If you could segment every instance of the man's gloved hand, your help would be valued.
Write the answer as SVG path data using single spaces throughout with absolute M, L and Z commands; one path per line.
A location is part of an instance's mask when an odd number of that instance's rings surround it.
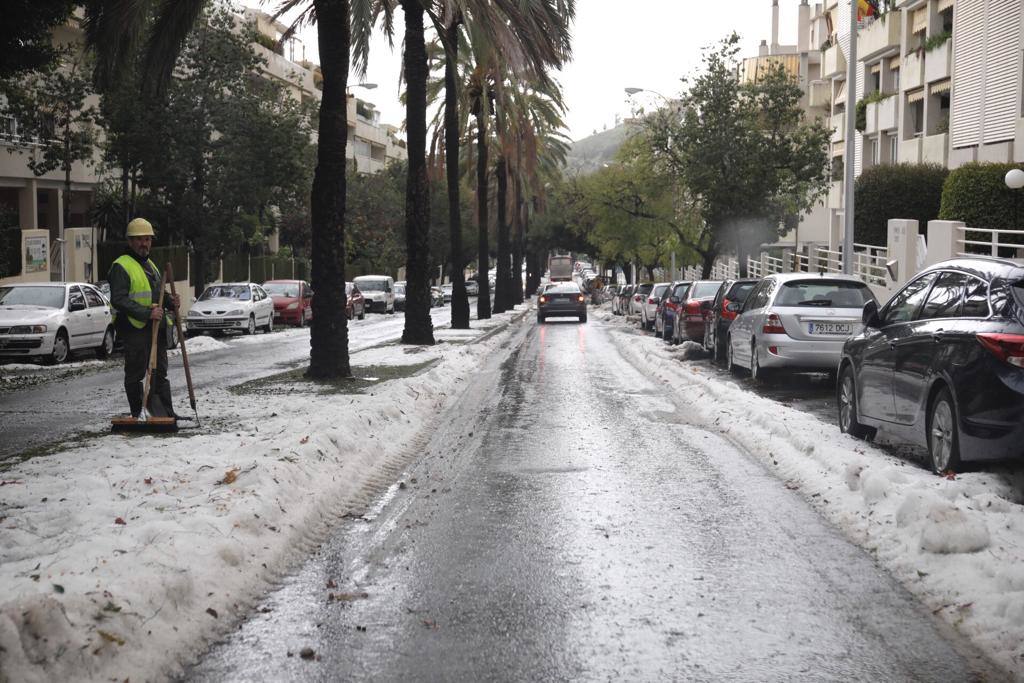
M 163 310 L 154 303 L 151 308 L 150 319 L 156 321 L 162 320 L 163 316 Z

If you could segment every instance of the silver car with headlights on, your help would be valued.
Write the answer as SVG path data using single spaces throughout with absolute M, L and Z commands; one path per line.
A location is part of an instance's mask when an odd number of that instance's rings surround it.
M 836 372 L 845 340 L 862 330 L 862 312 L 864 304 L 875 299 L 867 284 L 854 276 L 834 274 L 785 273 L 769 275 L 756 285 L 743 304 L 730 304 L 728 309 L 740 313 L 729 328 L 726 347 L 728 369 L 748 368 L 753 379 L 762 380 L 773 370 L 785 368 L 801 371 Z
M 537 323 L 544 323 L 548 317 L 577 317 L 581 323 L 587 323 L 587 309 L 586 298 L 579 286 L 573 282 L 560 282 L 552 285 L 538 297 Z

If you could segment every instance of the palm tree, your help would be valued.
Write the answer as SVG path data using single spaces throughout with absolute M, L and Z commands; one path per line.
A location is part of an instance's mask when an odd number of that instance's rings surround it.
M 278 7 L 277 16 L 300 9 L 287 35 L 308 22 L 317 22 L 324 95 L 320 104 L 318 158 L 311 194 L 312 284 L 318 294 L 312 306 L 316 322 L 311 329 L 310 378 L 328 379 L 350 376 L 345 298 L 345 217 L 347 117 L 347 87 L 351 54 L 356 75 L 364 73 L 374 19 L 373 0 L 284 0 Z M 97 54 L 96 78 L 101 87 L 113 83 L 141 45 L 144 52 L 142 83 L 149 83 L 151 92 L 159 93 L 168 82 L 185 41 L 210 0 L 157 1 L 86 0 L 86 42 Z

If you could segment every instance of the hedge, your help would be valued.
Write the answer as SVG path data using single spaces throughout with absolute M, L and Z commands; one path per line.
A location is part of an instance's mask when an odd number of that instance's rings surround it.
M 928 221 L 939 217 L 944 185 L 949 171 L 939 164 L 883 164 L 866 169 L 857 179 L 855 185 L 855 239 L 858 243 L 885 246 L 888 238 L 888 220 L 896 218 L 917 220 L 923 234 Z
M 993 163 L 975 163 L 965 164 L 951 172 L 943 189 L 940 219 L 963 221 L 967 226 L 988 229 L 1024 229 L 1024 189 L 1012 190 L 1005 185 L 1005 173 L 1014 168 L 1024 168 L 1023 164 Z M 965 236 L 971 240 L 987 241 L 992 237 L 989 233 L 969 233 Z M 1024 243 L 1024 239 L 1016 235 L 1004 235 L 999 238 L 999 242 Z M 970 245 L 966 251 L 990 253 L 986 248 L 976 245 Z

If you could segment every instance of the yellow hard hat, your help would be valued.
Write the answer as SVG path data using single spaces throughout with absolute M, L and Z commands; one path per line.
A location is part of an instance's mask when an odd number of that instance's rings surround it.
M 128 223 L 126 234 L 128 238 L 134 237 L 151 236 L 155 236 L 153 228 L 150 222 L 143 218 L 136 218 Z

